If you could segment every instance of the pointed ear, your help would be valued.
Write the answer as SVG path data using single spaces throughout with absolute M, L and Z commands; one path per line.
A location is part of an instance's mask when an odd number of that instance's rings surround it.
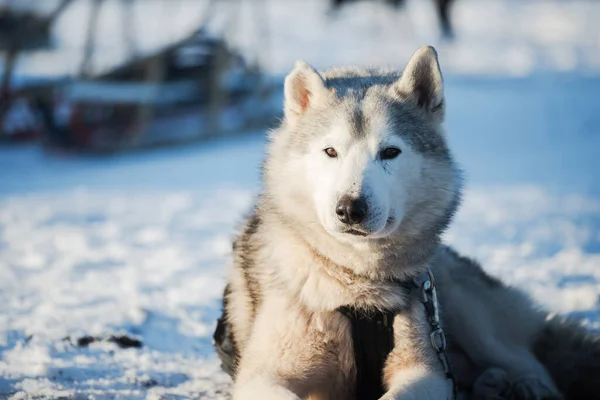
M 289 73 L 285 79 L 284 88 L 284 95 L 285 99 L 284 106 L 284 110 L 285 116 L 288 121 L 293 121 L 311 107 L 315 107 L 319 102 L 324 100 L 328 93 L 324 80 L 314 68 L 303 61 L 297 61 L 293 70 Z
M 401 77 L 392 87 L 392 92 L 395 97 L 412 99 L 419 106 L 436 118 L 443 119 L 444 111 L 444 104 L 443 81 L 436 50 L 430 46 L 424 46 L 419 49 L 411 58 Z

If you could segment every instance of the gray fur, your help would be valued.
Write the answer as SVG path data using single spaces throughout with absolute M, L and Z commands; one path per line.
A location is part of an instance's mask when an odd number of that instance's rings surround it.
M 375 114 L 382 114 L 382 118 L 388 118 L 395 128 L 394 132 L 405 139 L 419 152 L 449 161 L 450 157 L 445 141 L 437 131 L 438 127 L 418 104 L 407 101 L 408 93 L 398 92 L 395 86 L 402 75 L 396 72 L 376 69 L 361 69 L 348 67 L 325 70 L 321 75 L 325 85 L 333 94 L 319 109 L 309 110 L 310 118 L 304 118 L 291 134 L 290 150 L 302 151 L 315 134 L 318 134 L 332 124 L 335 116 L 343 114 L 356 129 L 352 132 L 358 137 L 363 137 L 368 130 L 368 124 Z

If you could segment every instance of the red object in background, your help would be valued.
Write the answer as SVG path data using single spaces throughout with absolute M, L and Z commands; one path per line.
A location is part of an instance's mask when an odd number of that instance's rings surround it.
M 67 128 L 75 145 L 76 146 L 82 148 L 88 147 L 91 143 L 91 138 L 94 127 L 85 119 L 85 107 L 75 105 L 72 110 L 72 111 Z
M 34 140 L 40 138 L 43 130 L 43 126 L 38 114 L 27 98 L 10 93 L 0 94 L 0 138 L 18 142 Z

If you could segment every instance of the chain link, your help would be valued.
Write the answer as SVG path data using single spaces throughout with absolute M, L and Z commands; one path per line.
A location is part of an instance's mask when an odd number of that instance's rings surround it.
M 457 390 L 455 381 L 445 352 L 447 347 L 447 343 L 444 331 L 440 326 L 439 311 L 437 300 L 437 296 L 434 277 L 432 272 L 428 268 L 427 272 L 428 276 L 421 286 L 422 292 L 422 301 L 424 305 L 429 323 L 431 328 L 430 339 L 431 343 L 439 358 L 445 373 L 446 378 L 452 381 L 453 391 L 454 398 L 456 398 Z

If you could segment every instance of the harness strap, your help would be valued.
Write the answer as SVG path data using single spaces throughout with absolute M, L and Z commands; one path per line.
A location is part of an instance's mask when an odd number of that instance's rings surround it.
M 385 392 L 383 380 L 383 368 L 386 360 L 394 345 L 394 335 L 393 322 L 398 310 L 368 310 L 357 309 L 352 306 L 344 306 L 337 309 L 344 315 L 349 318 L 351 324 L 356 370 L 356 398 L 362 400 L 379 399 Z M 431 329 L 430 338 L 431 344 L 441 362 L 446 378 L 452 381 L 453 389 L 453 399 L 457 394 L 457 387 L 445 353 L 446 347 L 446 338 L 440 324 L 434 278 L 432 273 L 429 269 L 422 285 L 416 281 L 406 282 L 399 282 L 399 286 L 408 290 L 421 289 L 421 300 L 424 306 Z
M 394 345 L 394 338 L 393 321 L 396 313 L 392 311 L 370 311 L 358 310 L 348 305 L 337 310 L 349 318 L 351 322 L 356 371 L 356 399 L 365 400 L 378 399 L 383 396 L 385 390 L 382 377 L 383 369 L 386 360 Z

